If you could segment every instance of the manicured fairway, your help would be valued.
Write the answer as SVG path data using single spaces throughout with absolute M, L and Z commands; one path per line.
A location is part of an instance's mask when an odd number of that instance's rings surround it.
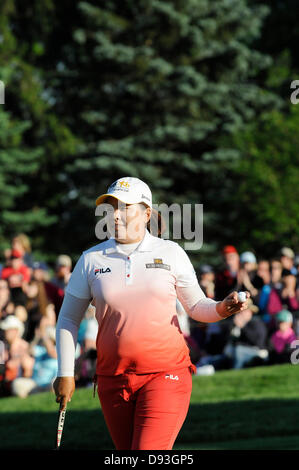
M 299 449 L 299 367 L 291 365 L 260 367 L 237 371 L 223 371 L 209 377 L 193 377 L 193 391 L 189 412 L 174 449 L 192 450 L 196 449 L 255 450 L 268 450 Z M 13 398 L 0 398 L 0 449 L 53 450 L 57 417 L 57 406 L 53 393 L 42 393 L 25 399 Z M 85 450 L 114 449 L 107 431 L 97 397 L 93 398 L 92 388 L 76 390 L 67 412 L 61 448 L 67 450 Z

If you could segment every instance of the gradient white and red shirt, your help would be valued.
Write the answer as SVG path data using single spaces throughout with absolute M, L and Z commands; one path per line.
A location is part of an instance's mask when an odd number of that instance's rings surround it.
M 220 320 L 215 308 L 216 302 L 206 298 L 199 286 L 195 271 L 185 251 L 175 242 L 154 237 L 147 230 L 144 238 L 134 251 L 130 254 L 125 253 L 115 239 L 110 239 L 91 248 L 82 254 L 76 265 L 65 292 L 70 296 L 92 302 L 96 309 L 96 318 L 98 322 L 97 349 L 97 375 L 115 375 L 132 372 L 138 374 L 158 372 L 166 370 L 191 366 L 189 350 L 179 326 L 176 310 L 177 297 L 188 313 L 199 319 L 203 316 L 203 321 L 216 321 Z M 64 320 L 63 306 L 57 324 L 58 329 L 68 329 Z M 58 344 L 58 356 L 65 353 L 65 348 Z M 58 375 L 67 375 L 68 371 L 64 371 L 62 367 Z M 198 308 L 201 312 L 198 318 Z

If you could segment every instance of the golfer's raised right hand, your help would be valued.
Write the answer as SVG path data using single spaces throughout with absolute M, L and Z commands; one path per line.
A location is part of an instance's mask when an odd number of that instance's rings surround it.
M 56 402 L 61 404 L 60 405 L 60 410 L 64 410 L 65 409 L 68 402 L 70 401 L 75 389 L 75 381 L 74 377 L 57 377 L 54 382 L 53 385 L 54 391 L 56 395 Z

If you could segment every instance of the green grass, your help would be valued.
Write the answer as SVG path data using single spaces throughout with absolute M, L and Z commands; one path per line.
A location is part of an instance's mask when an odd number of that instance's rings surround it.
M 193 391 L 188 415 L 173 449 L 190 450 L 198 449 L 215 450 L 272 450 L 299 449 L 299 370 L 293 365 L 283 365 L 252 368 L 238 371 L 222 371 L 208 377 L 193 377 Z M 48 450 L 53 448 L 57 421 L 57 406 L 53 393 L 41 393 L 22 399 L 13 397 L 0 399 L 0 450 Z M 66 450 L 108 450 L 114 448 L 106 428 L 97 397 L 93 399 L 93 389 L 77 389 L 68 407 L 61 447 Z

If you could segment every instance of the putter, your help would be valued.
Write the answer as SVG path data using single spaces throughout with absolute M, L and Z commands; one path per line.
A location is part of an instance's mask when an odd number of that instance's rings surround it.
M 66 411 L 66 407 L 64 410 L 59 409 L 58 417 L 58 421 L 56 438 L 55 446 L 56 444 L 55 450 L 59 450 L 61 442 L 62 435 L 64 424 Z

